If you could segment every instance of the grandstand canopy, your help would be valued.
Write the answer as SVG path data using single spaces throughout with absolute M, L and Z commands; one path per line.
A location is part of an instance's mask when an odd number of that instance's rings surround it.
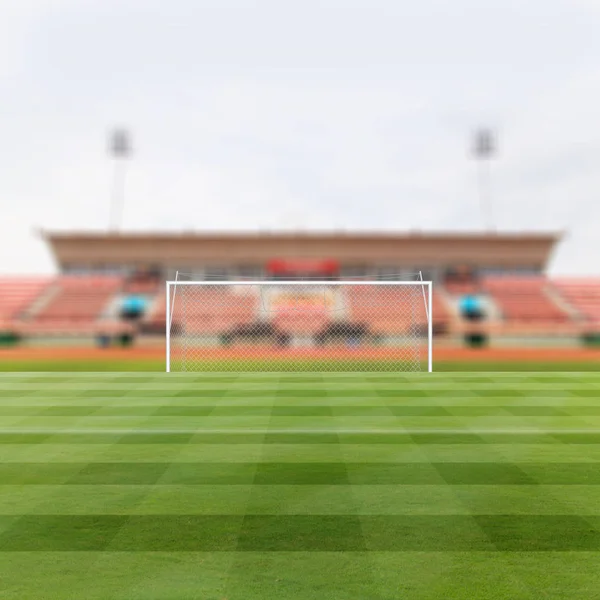
M 388 268 L 435 271 L 466 265 L 483 272 L 543 272 L 561 234 L 461 234 L 439 234 L 368 232 L 355 233 L 337 232 L 318 233 L 276 232 L 242 233 L 238 232 L 169 234 L 165 233 L 75 233 L 42 232 L 61 272 L 126 270 L 152 267 L 167 275 L 175 270 L 220 269 L 266 269 L 276 261 L 325 261 L 329 266 L 338 263 L 340 270 Z

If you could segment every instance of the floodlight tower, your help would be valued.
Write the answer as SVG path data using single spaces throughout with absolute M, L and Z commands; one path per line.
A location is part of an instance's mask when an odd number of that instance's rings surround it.
M 111 132 L 109 142 L 109 152 L 112 157 L 114 162 L 109 226 L 111 231 L 117 232 L 120 228 L 125 197 L 125 186 L 127 166 L 127 160 L 130 156 L 132 151 L 131 146 L 129 132 L 121 127 Z
M 491 161 L 497 154 L 497 147 L 494 133 L 490 129 L 482 128 L 475 132 L 474 141 L 473 154 L 478 164 L 478 190 L 484 226 L 491 231 L 495 230 L 492 206 L 492 202 Z

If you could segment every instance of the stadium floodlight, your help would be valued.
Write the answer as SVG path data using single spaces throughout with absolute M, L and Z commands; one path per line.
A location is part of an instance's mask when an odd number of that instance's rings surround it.
M 166 281 L 166 371 L 185 371 L 267 372 L 288 371 L 319 372 L 352 371 L 361 372 L 386 371 L 391 372 L 432 371 L 432 282 L 425 281 L 184 281 Z
M 117 231 L 121 223 L 124 202 L 127 159 L 131 156 L 132 150 L 130 136 L 127 130 L 119 128 L 111 132 L 109 140 L 109 151 L 114 160 L 114 166 L 111 198 L 109 226 L 112 231 Z
M 490 230 L 495 230 L 492 206 L 492 195 L 490 165 L 491 159 L 495 157 L 497 152 L 497 146 L 494 133 L 490 129 L 482 128 L 475 133 L 474 140 L 473 154 L 478 163 L 478 184 L 481 210 L 484 221 Z

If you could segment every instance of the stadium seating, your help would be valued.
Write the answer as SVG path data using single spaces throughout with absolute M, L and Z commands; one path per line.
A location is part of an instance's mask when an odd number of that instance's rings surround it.
M 297 314 L 292 314 L 278 315 L 273 319 L 273 323 L 278 330 L 288 334 L 303 335 L 315 335 L 324 329 L 330 321 L 326 314 L 305 314 L 299 313 Z
M 122 279 L 118 277 L 104 276 L 77 277 L 72 276 L 61 276 L 56 279 L 54 284 L 55 288 L 54 293 L 47 303 L 34 315 L 33 320 L 42 329 L 50 324 L 79 328 L 82 324 L 91 323 L 100 318 L 104 309 L 110 300 L 120 289 L 122 285 Z
M 62 276 L 64 277 L 26 278 L 0 278 L 0 325 L 17 334 L 30 337 L 59 337 L 109 335 L 133 333 L 133 326 L 117 320 L 99 320 L 102 310 L 110 299 L 119 289 L 122 282 L 119 278 Z
M 223 287 L 216 289 L 195 287 L 193 292 L 184 292 L 192 295 L 186 300 L 180 298 L 173 316 L 174 323 L 184 317 L 186 328 L 186 332 L 203 335 L 213 335 L 227 331 L 240 325 L 255 322 L 258 310 L 258 297 L 250 295 L 238 295 Z M 150 317 L 150 322 L 164 324 L 166 304 L 166 299 L 162 299 L 154 308 Z
M 10 322 L 21 317 L 23 313 L 39 295 L 43 292 L 52 279 L 48 277 L 5 277 L 0 280 L 0 322 Z
M 450 315 L 445 303 L 438 293 L 434 291 L 432 294 L 432 322 L 434 327 L 439 326 L 446 325 L 450 319 Z
M 453 296 L 478 295 L 481 291 L 481 286 L 479 282 L 469 281 L 462 282 L 454 281 L 448 281 L 443 284 L 445 289 L 449 295 Z
M 350 323 L 364 324 L 375 333 L 405 333 L 415 326 L 422 329 L 427 323 L 424 299 L 420 295 L 411 303 L 407 303 L 407 290 L 389 287 L 383 298 L 381 292 L 365 286 L 354 286 L 345 293 L 345 320 Z M 179 297 L 173 317 L 174 327 L 181 320 L 185 320 L 187 332 L 210 335 L 228 331 L 239 325 L 255 322 L 259 314 L 259 298 L 255 296 L 238 295 L 223 288 L 216 290 L 197 287 L 193 293 L 193 300 L 188 299 L 183 310 L 183 300 Z M 278 330 L 288 334 L 313 335 L 323 330 L 331 321 L 331 315 L 326 311 L 285 311 L 273 313 L 271 321 Z M 144 321 L 144 330 L 164 331 L 165 321 L 166 299 L 161 293 Z M 447 324 L 449 313 L 441 297 L 434 292 L 432 298 L 434 327 Z M 394 305 L 398 307 L 397 314 L 393 310 Z
M 546 324 L 550 325 L 565 323 L 570 320 L 570 316 L 555 304 L 547 292 L 551 283 L 543 277 L 496 277 L 483 280 L 483 288 L 491 297 L 501 312 L 503 317 L 506 321 L 518 324 Z
M 600 325 L 600 280 L 568 280 L 564 279 L 553 282 L 558 291 L 568 304 L 574 308 L 577 312 L 586 322 Z
M 348 289 L 347 300 L 350 321 L 363 323 L 376 333 L 401 333 L 408 332 L 415 324 L 422 328 L 427 325 L 427 317 L 424 298 L 414 296 L 414 288 L 409 292 L 405 288 L 389 286 L 385 288 L 385 292 L 369 286 L 353 286 Z M 449 319 L 449 313 L 442 299 L 434 292 L 432 296 L 433 327 L 438 327 L 446 325 Z M 399 307 L 395 312 L 394 307 Z
M 148 310 L 145 317 L 142 320 L 142 329 L 155 334 L 164 334 L 166 323 L 166 293 L 159 293 L 157 297 L 155 297 L 153 304 Z
M 130 278 L 124 282 L 122 290 L 124 294 L 139 295 L 153 295 L 164 291 L 164 286 L 157 278 L 149 277 L 139 277 L 137 278 Z
M 112 302 L 126 294 L 139 294 L 151 300 L 151 306 L 141 323 L 140 332 L 164 335 L 166 303 L 163 284 L 154 278 L 126 280 L 116 276 L 59 276 L 55 277 L 0 277 L 0 326 L 32 336 L 59 336 L 109 334 L 134 331 L 138 326 L 119 321 L 114 311 L 107 311 Z M 454 333 L 462 331 L 457 318 L 453 316 L 445 302 L 475 292 L 487 294 L 494 309 L 494 316 L 486 326 L 491 334 L 557 334 L 574 335 L 600 326 L 600 280 L 562 279 L 551 281 L 544 277 L 486 277 L 479 282 L 467 281 L 448 281 L 434 289 L 432 298 L 434 331 L 446 330 Z M 391 286 L 377 289 L 366 286 L 352 286 L 344 289 L 334 316 L 349 324 L 363 325 L 376 334 L 404 334 L 416 324 L 421 329 L 426 326 L 427 320 L 423 298 L 407 295 L 407 289 Z M 203 335 L 219 335 L 241 325 L 257 322 L 261 316 L 259 296 L 236 293 L 235 289 L 196 287 L 193 293 L 193 301 L 186 302 L 184 310 L 180 301 L 174 315 L 175 325 L 184 312 L 187 331 Z M 272 314 L 271 322 L 279 331 L 294 335 L 316 335 L 331 322 L 332 315 L 326 312 L 284 311 Z

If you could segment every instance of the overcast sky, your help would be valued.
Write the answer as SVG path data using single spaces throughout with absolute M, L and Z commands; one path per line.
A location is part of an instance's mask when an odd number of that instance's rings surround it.
M 568 231 L 551 264 L 554 274 L 600 274 L 600 0 L 211 0 L 0 0 L 0 273 L 43 273 L 55 270 L 46 246 L 34 234 L 34 229 L 102 229 L 108 226 L 112 165 L 106 154 L 108 129 L 125 125 L 133 132 L 134 155 L 128 169 L 124 230 L 289 229 L 475 230 L 483 226 L 477 191 L 476 167 L 469 155 L 469 135 L 481 124 L 499 131 L 499 156 L 492 166 L 494 213 L 499 230 Z

